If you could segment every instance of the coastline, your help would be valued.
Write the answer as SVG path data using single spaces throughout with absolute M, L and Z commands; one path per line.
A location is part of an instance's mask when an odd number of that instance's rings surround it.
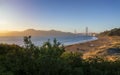
M 96 38 L 99 38 L 96 40 L 86 42 L 77 44 L 70 45 L 65 47 L 66 52 L 67 51 L 74 52 L 78 52 L 82 53 L 84 59 L 98 55 L 101 56 L 103 56 L 109 59 L 112 59 L 111 56 L 116 56 L 114 53 L 110 54 L 108 53 L 108 49 L 113 48 L 114 45 L 118 45 L 116 44 L 120 42 L 120 36 L 116 36 L 112 37 L 108 36 L 102 36 L 104 37 L 100 36 Z
M 91 39 L 80 41 L 72 43 L 74 44 L 65 45 L 65 49 L 66 48 L 73 46 L 77 46 L 88 43 L 94 41 L 99 40 L 99 37 L 94 37 Z
M 97 37 L 97 39 L 84 42 L 76 44 L 65 46 L 65 49 L 66 51 L 77 52 L 75 51 L 80 52 L 84 53 L 99 47 L 105 45 L 105 44 L 109 44 L 111 42 L 110 37 Z
M 75 42 L 69 43 L 63 46 L 65 46 L 65 47 L 77 44 L 85 43 L 88 42 L 98 40 L 98 38 L 96 37 L 92 37 L 92 39 L 82 40 Z

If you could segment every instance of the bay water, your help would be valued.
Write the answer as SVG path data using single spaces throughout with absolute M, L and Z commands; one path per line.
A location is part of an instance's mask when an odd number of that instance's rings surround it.
M 50 36 L 44 37 L 36 36 L 32 36 L 31 40 L 32 40 L 33 43 L 37 46 L 41 46 L 44 42 L 48 41 L 49 38 L 51 43 L 56 37 L 57 41 L 66 46 L 66 45 L 70 45 L 74 44 L 81 43 L 89 41 L 95 40 L 98 38 L 91 36 Z M 0 39 L 0 43 L 15 44 L 22 46 L 24 45 L 24 37 L 20 36 L 1 36 Z

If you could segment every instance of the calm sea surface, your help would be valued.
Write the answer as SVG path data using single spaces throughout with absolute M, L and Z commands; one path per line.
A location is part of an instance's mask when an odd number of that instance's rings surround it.
M 38 46 L 40 46 L 49 39 L 52 41 L 50 42 L 52 42 L 54 38 L 55 38 L 61 43 L 65 45 L 69 45 L 79 43 L 85 42 L 93 40 L 94 40 L 98 39 L 96 37 L 86 36 L 63 36 L 65 37 L 61 36 L 62 37 L 58 36 L 60 37 L 34 37 L 34 35 L 31 39 L 34 44 Z M 11 36 L 13 37 L 0 37 L 0 43 L 14 44 L 21 45 L 21 46 L 24 45 L 23 38 L 24 37 L 15 37 Z

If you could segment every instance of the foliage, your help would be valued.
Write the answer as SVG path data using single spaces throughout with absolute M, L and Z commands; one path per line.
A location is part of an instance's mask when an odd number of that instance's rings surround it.
M 100 35 L 107 36 L 120 36 L 120 28 L 114 28 L 114 29 L 107 31 L 103 31 L 105 32 L 100 33 Z
M 120 60 L 115 61 L 115 62 L 104 60 L 103 58 L 99 57 L 90 58 L 85 60 L 82 59 L 82 54 L 80 53 L 74 52 L 66 52 L 63 45 L 62 46 L 55 38 L 51 44 L 49 40 L 42 45 L 41 47 L 35 46 L 34 45 L 31 40 L 31 38 L 29 35 L 28 37 L 24 37 L 24 41 L 25 45 L 24 47 L 19 47 L 21 46 L 16 45 L 0 44 L 0 75 L 120 75 Z

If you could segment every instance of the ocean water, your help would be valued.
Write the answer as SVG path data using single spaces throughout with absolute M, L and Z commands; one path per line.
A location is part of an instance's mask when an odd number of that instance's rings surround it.
M 66 46 L 66 45 L 70 45 L 74 44 L 81 43 L 89 41 L 96 40 L 97 38 L 96 37 L 88 36 L 62 36 L 56 37 L 51 36 L 47 37 L 43 37 L 33 36 L 31 39 L 33 43 L 37 46 L 41 46 L 44 42 L 48 41 L 49 38 L 51 43 L 55 37 L 57 39 L 57 41 L 58 41 L 62 44 Z M 23 38 L 24 37 L 20 37 L 10 36 L 12 37 L 8 36 L 10 37 L 0 37 L 0 43 L 14 44 L 16 44 L 22 46 L 24 45 Z

